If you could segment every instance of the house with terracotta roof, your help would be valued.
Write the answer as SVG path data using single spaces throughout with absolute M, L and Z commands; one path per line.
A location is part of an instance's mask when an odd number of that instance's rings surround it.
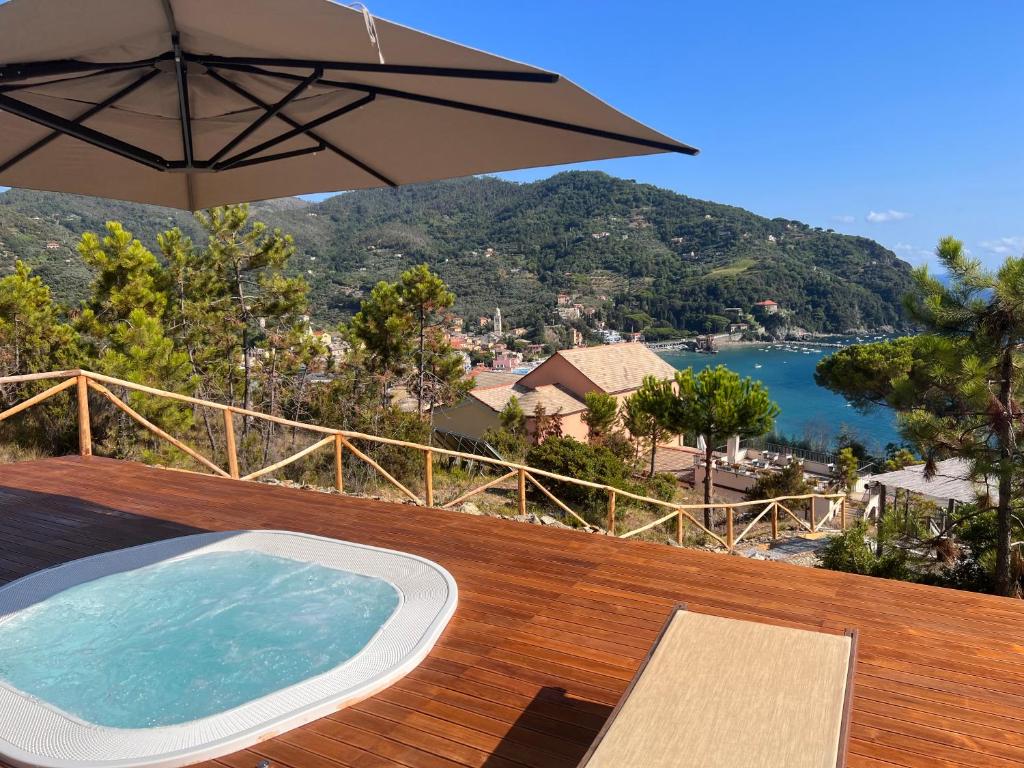
M 672 378 L 676 370 L 641 343 L 617 344 L 562 350 L 554 354 L 532 371 L 513 381 L 481 386 L 482 380 L 461 403 L 435 413 L 435 427 L 480 438 L 489 429 L 498 427 L 500 413 L 512 398 L 516 397 L 527 416 L 527 430 L 532 433 L 534 424 L 533 414 L 540 405 L 547 414 L 557 414 L 561 417 L 563 434 L 583 441 L 587 441 L 587 428 L 582 416 L 587 409 L 584 398 L 588 392 L 599 391 L 615 396 L 620 402 L 637 390 L 646 376 L 652 375 L 660 379 Z

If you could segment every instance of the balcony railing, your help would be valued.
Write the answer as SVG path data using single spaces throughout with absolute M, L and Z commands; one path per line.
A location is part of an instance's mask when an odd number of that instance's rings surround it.
M 182 452 L 215 475 L 241 481 L 254 481 L 320 450 L 333 450 L 334 486 L 339 493 L 345 493 L 344 463 L 346 453 L 361 461 L 414 504 L 450 509 L 514 477 L 519 515 L 528 514 L 527 487 L 534 486 L 548 501 L 582 526 L 628 539 L 661 525 L 673 524 L 678 544 L 683 545 L 687 528 L 692 526 L 730 552 L 765 518 L 770 518 L 772 540 L 779 538 L 779 522 L 787 516 L 807 532 L 817 532 L 838 516 L 840 529 L 846 528 L 847 506 L 845 494 L 810 494 L 744 502 L 705 504 L 680 504 L 499 459 L 439 447 L 312 424 L 171 392 L 81 369 L 0 377 L 0 386 L 59 379 L 58 383 L 0 412 L 0 423 L 66 390 L 75 389 L 79 453 L 84 456 L 92 455 L 93 445 L 88 393 L 95 392 L 151 433 Z M 226 468 L 220 465 L 150 421 L 110 390 L 112 386 L 220 411 L 224 422 Z M 258 419 L 324 436 L 318 440 L 281 460 L 241 475 L 235 433 L 235 417 Z M 498 474 L 479 485 L 441 504 L 435 497 L 434 463 L 438 456 L 464 460 L 492 467 Z M 354 442 L 388 445 L 418 451 L 423 461 L 423 494 L 415 494 Z M 543 484 L 540 479 L 592 489 L 607 496 L 607 512 L 604 529 L 593 525 Z M 616 504 L 621 498 L 667 510 L 665 515 L 631 530 L 618 533 Z M 698 517 L 707 509 L 724 511 L 724 533 L 705 525 Z M 804 520 L 791 509 L 797 502 L 811 501 L 808 515 Z M 735 531 L 738 516 L 756 512 L 737 535 Z M 827 513 L 816 519 L 814 500 L 827 501 Z

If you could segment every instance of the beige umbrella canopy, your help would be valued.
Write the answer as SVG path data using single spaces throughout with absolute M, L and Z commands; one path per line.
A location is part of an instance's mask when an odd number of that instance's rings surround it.
M 12 0 L 0 6 L 0 185 L 96 195 L 194 210 L 220 204 L 315 192 L 397 185 L 504 170 L 663 152 L 695 154 L 696 150 L 636 122 L 558 75 L 440 39 L 325 0 Z

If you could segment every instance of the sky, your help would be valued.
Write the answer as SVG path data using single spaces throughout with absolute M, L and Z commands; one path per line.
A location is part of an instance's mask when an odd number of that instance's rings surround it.
M 930 260 L 941 235 L 959 236 L 973 255 L 994 267 L 1006 256 L 1024 254 L 1024 97 L 1024 60 L 1015 41 L 1024 27 L 1024 3 L 1012 1 L 874 0 L 821 1 L 567 0 L 476 1 L 366 0 L 372 13 L 446 38 L 559 72 L 645 124 L 702 149 L 700 156 L 660 155 L 582 165 L 690 195 L 876 239 L 915 265 Z M 528 181 L 552 174 L 551 168 L 502 175 Z
M 1006 256 L 1024 254 L 1024 151 L 1020 137 L 1024 116 L 1024 61 L 1016 41 L 1024 27 L 1024 4 L 1013 0 L 887 0 L 806 1 L 584 0 L 366 0 L 372 13 L 458 42 L 559 72 L 640 121 L 702 150 L 700 156 L 660 155 L 580 165 L 753 211 L 874 238 L 914 265 L 931 261 L 938 238 L 949 233 L 962 239 L 971 254 L 993 267 Z M 521 182 L 546 177 L 560 168 L 502 174 Z

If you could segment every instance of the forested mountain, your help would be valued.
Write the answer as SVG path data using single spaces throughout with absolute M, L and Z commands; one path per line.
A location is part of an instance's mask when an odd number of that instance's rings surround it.
M 759 300 L 772 299 L 790 311 L 793 323 L 809 330 L 834 332 L 901 323 L 900 298 L 909 286 L 910 267 L 873 240 L 820 230 L 795 221 L 764 218 L 738 208 L 694 199 L 673 192 L 593 172 L 570 172 L 525 185 L 489 178 L 473 178 L 395 189 L 346 193 L 316 205 L 293 199 L 254 204 L 254 215 L 294 236 L 298 253 L 292 264 L 311 283 L 314 314 L 323 323 L 342 319 L 358 308 L 359 297 L 380 279 L 393 279 L 412 263 L 427 262 L 458 295 L 457 311 L 468 318 L 491 313 L 497 305 L 515 326 L 550 318 L 558 291 L 570 291 L 621 327 L 665 326 L 703 332 L 731 306 L 748 310 Z M 82 299 L 90 275 L 73 248 L 82 231 L 101 229 L 106 219 L 118 220 L 154 249 L 156 233 L 173 225 L 196 233 L 191 215 L 168 209 L 66 195 L 13 190 L 0 194 L 0 275 L 11 271 L 16 257 L 31 263 L 65 303 Z

